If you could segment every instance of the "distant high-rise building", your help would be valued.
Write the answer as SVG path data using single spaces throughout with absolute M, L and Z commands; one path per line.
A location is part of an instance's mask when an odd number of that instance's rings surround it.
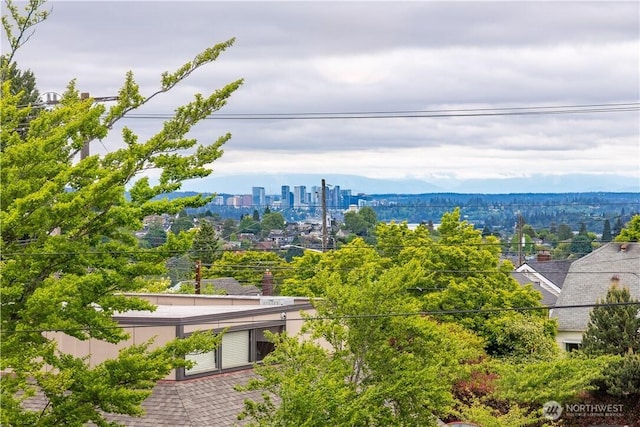
M 266 207 L 266 199 L 265 188 L 263 187 L 252 187 L 252 205 L 255 207 Z
M 322 188 L 319 186 L 312 186 L 310 195 L 310 199 L 309 201 L 311 205 L 316 207 L 321 205 L 322 192 Z
M 340 190 L 340 202 L 339 207 L 343 209 L 344 209 L 348 208 L 351 204 L 351 198 L 352 194 L 350 189 L 345 189 L 347 190 Z
M 291 197 L 290 192 L 290 187 L 287 185 L 283 185 L 281 188 L 281 205 L 282 209 L 291 207 L 290 201 Z
M 304 205 L 306 205 L 306 186 L 294 186 L 293 197 L 293 206 L 296 207 L 300 207 Z

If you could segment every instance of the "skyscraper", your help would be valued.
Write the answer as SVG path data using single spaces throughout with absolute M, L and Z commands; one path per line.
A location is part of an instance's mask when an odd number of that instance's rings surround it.
M 287 185 L 283 185 L 281 188 L 281 205 L 282 209 L 291 207 L 290 204 L 290 187 Z
M 304 205 L 306 205 L 306 186 L 294 186 L 293 197 L 293 206 L 296 207 L 300 207 Z
M 252 205 L 255 207 L 266 207 L 266 196 L 264 187 L 252 187 Z

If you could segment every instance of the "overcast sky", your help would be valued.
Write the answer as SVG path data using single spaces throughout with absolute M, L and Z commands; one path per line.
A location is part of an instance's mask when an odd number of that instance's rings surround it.
M 19 67 L 34 70 L 40 91 L 63 92 L 68 80 L 76 78 L 79 89 L 97 97 L 115 95 L 127 70 L 132 70 L 146 95 L 157 89 L 161 72 L 174 70 L 205 47 L 236 37 L 236 43 L 213 64 L 198 71 L 178 89 L 144 109 L 148 113 L 169 113 L 196 92 L 207 93 L 241 77 L 245 82 L 220 113 L 235 114 L 392 112 L 632 103 L 640 101 L 640 2 L 213 2 L 52 2 L 53 12 L 16 57 Z M 525 176 L 534 174 L 615 173 L 640 178 L 640 123 L 638 110 L 626 112 L 509 116 L 335 119 L 208 120 L 197 127 L 192 134 L 205 143 L 229 131 L 233 135 L 213 169 L 216 176 L 252 173 L 313 173 L 352 174 L 378 178 L 487 178 Z M 128 119 L 125 124 L 147 137 L 161 126 L 162 120 Z M 118 144 L 118 133 L 91 149 L 100 153 Z

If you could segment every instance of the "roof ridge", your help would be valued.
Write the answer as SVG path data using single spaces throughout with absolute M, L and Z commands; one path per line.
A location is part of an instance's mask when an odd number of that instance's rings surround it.
M 176 395 L 185 414 L 188 422 L 190 426 L 194 426 L 194 424 L 191 418 L 190 413 L 186 406 L 181 393 L 181 388 L 176 386 L 178 385 L 175 382 L 172 386 Z

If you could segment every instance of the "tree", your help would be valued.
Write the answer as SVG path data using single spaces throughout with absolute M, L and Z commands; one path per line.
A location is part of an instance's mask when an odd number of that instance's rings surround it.
M 221 256 L 221 244 L 214 228 L 207 220 L 201 220 L 199 228 L 194 236 L 191 252 L 191 258 L 194 260 L 199 260 L 206 265 L 210 265 Z
M 606 243 L 611 241 L 612 240 L 612 236 L 611 227 L 609 219 L 605 219 L 603 229 L 601 240 L 601 242 Z
M 300 426 L 353 425 L 436 426 L 436 416 L 448 413 L 454 402 L 451 390 L 453 382 L 464 370 L 464 361 L 474 359 L 482 355 L 481 341 L 457 325 L 440 323 L 428 317 L 418 315 L 390 316 L 386 313 L 415 313 L 416 305 L 405 297 L 402 278 L 409 273 L 411 266 L 400 266 L 380 272 L 377 262 L 363 261 L 360 265 L 362 275 L 346 272 L 322 273 L 325 289 L 324 299 L 317 301 L 318 317 L 307 320 L 307 331 L 313 337 L 321 338 L 331 345 L 331 353 L 313 341 L 287 337 L 275 337 L 275 350 L 255 370 L 261 377 L 250 382 L 245 389 L 267 391 L 277 396 L 281 403 L 276 407 L 270 397 L 264 402 L 248 401 L 243 416 L 251 418 L 255 426 Z
M 236 225 L 236 221 L 231 218 L 227 218 L 223 223 L 222 232 L 222 238 L 228 240 L 232 234 L 236 231 L 237 227 Z
M 190 242 L 187 236 L 169 234 L 166 243 L 156 248 L 141 248 L 134 233 L 142 228 L 142 220 L 146 215 L 165 213 L 175 214 L 188 207 L 200 207 L 209 201 L 200 195 L 168 201 L 162 196 L 179 189 L 184 180 L 206 176 L 211 172 L 208 166 L 221 155 L 221 146 L 231 137 L 227 134 L 207 146 L 186 135 L 194 125 L 222 107 L 243 81 L 235 81 L 205 96 L 199 95 L 182 107 L 149 139 L 140 141 L 132 128 L 123 127 L 121 147 L 110 147 L 110 154 L 77 159 L 83 145 L 106 137 L 120 118 L 171 90 L 191 74 L 210 63 L 234 43 L 232 39 L 206 49 L 175 72 L 163 72 L 157 92 L 143 96 L 131 72 L 127 73 L 116 104 L 109 108 L 81 98 L 72 80 L 57 106 L 32 118 L 25 133 L 20 128 L 31 109 L 21 107 L 21 97 L 11 93 L 11 81 L 3 81 L 0 102 L 0 235 L 2 309 L 0 313 L 2 336 L 0 343 L 0 369 L 12 375 L 1 375 L 2 425 L 106 425 L 104 413 L 140 414 L 140 403 L 150 394 L 154 383 L 175 368 L 190 364 L 183 359 L 185 353 L 209 350 L 218 343 L 214 336 L 197 334 L 151 350 L 149 342 L 122 349 L 118 357 L 90 367 L 88 360 L 61 353 L 49 331 L 54 330 L 79 340 L 95 339 L 117 344 L 129 336 L 111 317 L 115 312 L 155 309 L 148 301 L 123 295 L 148 285 L 145 277 L 164 274 L 167 254 L 188 251 Z M 8 15 L 2 18 L 10 49 L 9 59 L 24 40 L 25 31 L 37 23 L 41 1 L 31 0 L 24 15 L 8 1 Z M 35 412 L 20 403 L 35 393 L 42 393 L 49 403 Z M 144 172 L 156 168 L 159 179 L 153 186 Z
M 344 216 L 344 228 L 350 231 L 354 234 L 358 236 L 366 236 L 368 233 L 368 224 L 366 220 L 362 216 L 355 212 L 346 212 Z
M 590 320 L 582 339 L 582 351 L 588 354 L 612 354 L 623 355 L 629 353 L 640 353 L 640 305 L 622 305 L 620 306 L 610 306 L 594 307 L 590 314 Z M 603 304 L 609 304 L 639 302 L 632 299 L 628 288 L 619 286 L 615 280 L 609 289 L 605 298 L 598 303 Z
M 256 251 L 247 251 L 237 252 L 225 251 L 219 259 L 208 268 L 203 269 L 202 278 L 215 278 L 230 277 L 234 278 L 243 285 L 254 285 L 259 287 L 261 285 L 263 276 L 266 270 L 272 271 L 275 284 L 281 283 L 287 272 L 282 268 L 285 261 L 274 252 Z
M 185 211 L 181 211 L 178 215 L 173 221 L 171 225 L 171 232 L 177 234 L 182 231 L 187 231 L 193 228 L 194 224 L 193 219 L 187 215 Z
M 148 227 L 146 234 L 142 238 L 142 243 L 144 247 L 149 248 L 156 248 L 161 246 L 165 244 L 167 240 L 167 234 L 163 227 L 163 225 L 159 223 L 151 223 Z
M 21 71 L 15 62 L 9 63 L 8 59 L 4 54 L 0 58 L 0 80 L 3 82 L 7 81 L 10 85 L 10 94 L 19 96 L 18 105 L 23 107 L 36 104 L 40 95 L 36 85 L 36 78 L 31 70 Z
M 615 238 L 622 232 L 623 226 L 622 221 L 620 217 L 617 217 L 613 229 L 613 237 Z
M 368 227 L 366 228 L 370 229 L 374 229 L 378 221 L 377 220 L 377 216 L 375 212 L 372 207 L 366 206 L 359 210 L 358 214 L 363 218 L 366 223 Z
M 640 215 L 634 215 L 631 219 L 620 232 L 616 237 L 615 240 L 619 242 L 636 242 L 640 241 Z
M 560 241 L 568 240 L 569 239 L 573 238 L 574 235 L 572 230 L 570 226 L 566 224 L 560 224 L 557 228 L 557 236 Z
M 237 228 L 237 233 L 251 233 L 257 235 L 261 232 L 261 226 L 260 222 L 255 220 L 253 216 L 246 215 L 242 217 L 242 218 Z
M 571 239 L 570 252 L 577 257 L 581 257 L 588 254 L 592 252 L 593 248 L 592 245 L 592 241 L 590 237 L 584 234 L 578 234 Z
M 273 213 L 265 213 L 262 218 L 261 227 L 263 234 L 268 234 L 272 230 L 283 230 L 285 227 L 285 220 L 280 212 L 275 212 Z

